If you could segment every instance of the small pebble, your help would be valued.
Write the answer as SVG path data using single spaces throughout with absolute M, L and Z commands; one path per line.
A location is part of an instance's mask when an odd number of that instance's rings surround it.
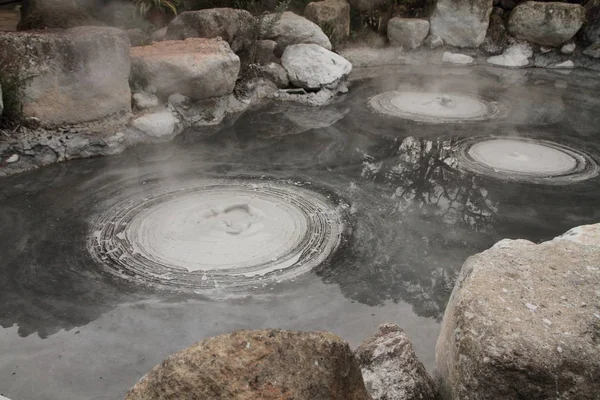
M 560 354 L 561 352 L 562 354 L 563 350 L 561 346 L 557 346 L 557 350 Z
M 14 163 L 20 160 L 18 159 L 20 158 L 18 154 L 14 154 L 12 155 L 6 159 L 6 163 L 11 164 L 9 163 Z
M 553 325 L 552 324 L 552 323 L 551 321 L 547 319 L 543 319 L 543 322 L 549 326 Z

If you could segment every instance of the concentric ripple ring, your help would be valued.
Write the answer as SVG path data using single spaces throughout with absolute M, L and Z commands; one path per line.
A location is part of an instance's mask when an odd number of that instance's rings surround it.
M 501 117 L 507 112 L 499 103 L 487 100 L 480 96 L 472 94 L 455 93 L 407 91 L 391 91 L 374 96 L 369 101 L 370 107 L 377 112 L 392 116 L 419 122 L 440 123 L 478 121 Z
M 208 179 L 194 182 L 178 188 L 164 189 L 157 187 L 144 197 L 127 199 L 98 218 L 89 239 L 89 248 L 95 260 L 109 267 L 110 271 L 132 280 L 175 289 L 191 290 L 240 287 L 293 278 L 323 263 L 339 246 L 344 229 L 343 216 L 346 206 L 332 200 L 330 196 L 311 189 L 310 185 L 296 182 L 253 179 Z
M 598 175 L 599 168 L 596 162 L 588 155 L 578 150 L 553 142 L 542 140 L 511 137 L 513 138 L 478 138 L 466 140 L 459 143 L 457 158 L 461 169 L 480 174 L 492 176 L 503 179 L 524 181 L 551 184 L 564 184 L 576 182 L 592 178 Z

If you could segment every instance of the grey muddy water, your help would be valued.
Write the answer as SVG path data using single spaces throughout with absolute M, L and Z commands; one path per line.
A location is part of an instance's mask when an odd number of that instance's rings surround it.
M 600 95 L 597 72 L 575 71 L 565 74 L 558 71 L 407 67 L 358 72 L 349 93 L 324 108 L 310 108 L 293 104 L 269 103 L 231 118 L 217 128 L 186 131 L 169 144 L 136 147 L 117 157 L 72 161 L 0 180 L 0 393 L 16 399 L 116 399 L 164 357 L 206 337 L 237 329 L 272 327 L 303 330 L 330 330 L 355 346 L 385 321 L 397 323 L 408 332 L 423 363 L 431 369 L 439 325 L 454 282 L 465 259 L 504 238 L 525 238 L 537 242 L 551 238 L 575 226 L 600 220 L 598 164 L 600 156 Z M 377 99 L 385 97 L 385 110 L 378 109 Z M 399 99 L 388 93 L 410 94 Z

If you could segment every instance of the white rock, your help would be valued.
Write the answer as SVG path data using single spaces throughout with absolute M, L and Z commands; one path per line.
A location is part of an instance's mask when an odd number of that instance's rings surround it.
M 489 23 L 493 3 L 489 0 L 438 0 L 433 14 L 430 20 L 431 28 L 431 32 L 439 35 L 446 44 L 452 45 L 458 47 L 478 47 L 484 42 Z
M 277 44 L 277 49 L 280 55 L 284 51 L 287 46 L 295 44 L 317 44 L 331 51 L 332 47 L 329 39 L 318 25 L 301 16 L 291 12 L 284 12 L 274 26 L 268 31 L 263 32 L 263 39 L 274 40 Z M 272 14 L 265 18 L 265 27 L 269 26 L 269 19 L 278 17 Z
M 142 110 L 151 108 L 159 106 L 159 100 L 156 95 L 149 93 L 142 92 L 138 92 L 133 94 L 133 99 L 135 104 L 138 109 Z
M 10 156 L 4 161 L 9 164 L 17 162 L 20 158 L 18 154 L 14 154 Z
M 570 69 L 575 67 L 575 65 L 573 61 L 572 60 L 568 60 L 561 63 L 556 64 L 552 66 L 551 67 L 551 68 L 564 69 Z
M 282 57 L 281 61 L 288 74 L 290 81 L 294 86 L 306 89 L 318 89 L 332 85 L 336 85 L 352 71 L 352 64 L 342 57 L 316 44 L 298 44 L 287 47 Z
M 513 45 L 506 49 L 502 55 L 494 56 L 487 59 L 488 63 L 493 65 L 511 67 L 518 67 L 527 66 L 529 63 L 529 58 L 533 56 L 533 51 L 530 45 L 526 43 L 519 43 Z
M 569 43 L 568 43 L 562 46 L 561 51 L 561 53 L 569 55 L 573 53 L 574 52 L 576 48 L 576 44 L 573 42 Z
M 179 121 L 170 111 L 163 111 L 158 113 L 148 114 L 138 118 L 133 121 L 133 126 L 148 135 L 157 138 L 169 136 L 173 134 Z
M 395 46 L 399 46 L 405 49 L 415 49 L 421 46 L 424 40 L 428 36 L 430 26 L 429 21 L 423 19 L 394 17 L 388 22 L 387 31 L 388 38 L 391 44 Z
M 470 56 L 462 54 L 456 53 L 444 52 L 443 55 L 442 61 L 445 63 L 460 64 L 464 65 L 471 64 L 474 62 L 474 58 Z

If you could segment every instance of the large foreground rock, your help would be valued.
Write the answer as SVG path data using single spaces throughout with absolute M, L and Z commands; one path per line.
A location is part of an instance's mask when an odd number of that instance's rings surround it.
M 104 25 L 103 23 L 96 20 L 81 6 L 74 0 L 28 0 L 23 3 L 21 10 L 21 20 L 18 27 L 19 30 L 32 30 L 62 28 L 70 28 L 82 26 Z
M 357 361 L 346 342 L 331 333 L 309 333 L 272 330 L 242 331 L 207 339 L 169 357 L 138 382 L 128 393 L 125 400 L 200 399 L 278 400 L 283 399 L 306 400 L 370 400 L 365 388 Z
M 340 40 L 348 37 L 350 33 L 350 4 L 345 0 L 327 0 L 311 2 L 307 5 L 304 12 L 304 16 L 311 21 L 315 23 L 330 34 L 330 37 L 334 37 Z
M 447 44 L 459 47 L 478 47 L 483 43 L 488 28 L 490 15 L 493 7 L 493 0 L 438 0 L 436 7 L 430 21 L 432 34 L 437 34 Z
M 387 31 L 388 38 L 391 44 L 395 46 L 400 46 L 406 49 L 415 49 L 421 46 L 424 40 L 427 36 L 430 28 L 429 21 L 422 19 L 415 19 L 394 17 L 388 22 Z
M 183 41 L 165 41 L 155 43 L 149 46 L 131 48 L 132 72 L 132 81 L 134 85 L 142 88 L 151 86 L 155 88 L 159 97 L 164 99 L 174 93 L 179 93 L 195 100 L 199 100 L 226 95 L 232 93 L 240 68 L 240 58 L 233 53 L 227 42 L 219 39 L 190 38 Z
M 284 12 L 277 21 L 278 16 L 272 14 L 265 18 L 262 34 L 263 38 L 273 40 L 277 42 L 277 54 L 282 55 L 287 46 L 295 44 L 317 44 L 331 51 L 332 46 L 330 41 L 319 26 L 305 18 L 291 12 Z
M 300 44 L 287 47 L 282 57 L 281 61 L 288 74 L 290 81 L 294 86 L 310 90 L 336 86 L 343 79 L 349 75 L 352 70 L 352 64 L 342 57 L 315 44 Z
M 33 32 L 0 32 L 0 63 L 3 67 L 3 74 L 15 74 L 25 79 L 22 100 L 24 117 L 35 117 L 47 124 L 71 124 L 99 119 L 113 114 L 131 111 L 131 94 L 128 81 L 130 68 L 129 43 L 126 33 L 116 28 L 92 27 L 82 27 L 63 31 Z
M 550 46 L 557 47 L 570 40 L 579 30 L 582 26 L 585 19 L 585 10 L 581 5 L 555 2 L 547 3 L 528 1 L 519 5 L 511 12 L 509 20 L 509 32 L 517 38 L 526 40 L 532 43 L 544 46 Z
M 574 400 L 597 399 L 600 392 L 600 273 L 600 224 L 576 228 L 553 240 L 538 245 L 524 240 L 503 240 L 484 252 L 468 259 L 463 267 L 447 307 L 436 349 L 435 373 L 445 397 L 449 399 L 549 399 Z
M 181 13 L 169 23 L 165 37 L 165 40 L 180 40 L 188 38 L 213 38 L 220 37 L 228 42 L 233 51 L 237 52 L 247 48 L 251 45 L 253 38 L 254 17 L 248 11 L 229 8 L 215 8 L 196 11 L 190 11 Z
M 585 23 L 582 30 L 583 32 L 583 37 L 590 42 L 595 42 L 600 41 L 600 0 L 588 0 L 585 4 L 586 15 L 585 19 Z
M 364 381 L 368 391 L 374 400 L 434 400 L 433 384 L 422 363 L 417 359 L 410 341 L 404 331 L 394 324 L 384 324 L 379 327 L 379 332 L 364 341 L 355 352 L 359 360 Z

